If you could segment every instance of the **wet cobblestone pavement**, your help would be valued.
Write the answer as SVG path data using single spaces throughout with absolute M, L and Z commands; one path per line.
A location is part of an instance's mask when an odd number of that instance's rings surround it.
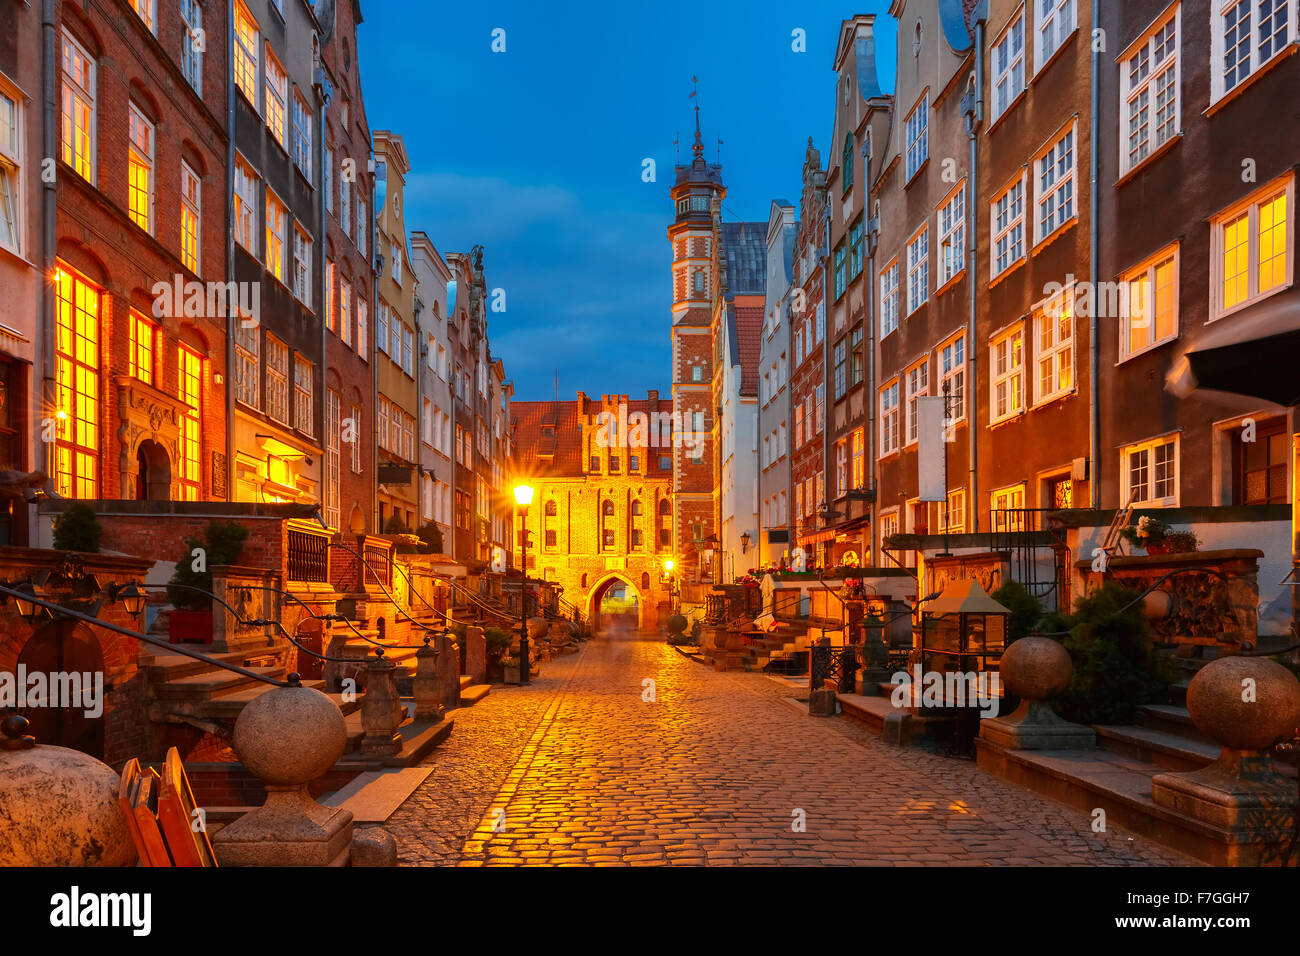
M 426 762 L 434 771 L 385 825 L 398 841 L 400 862 L 407 865 L 635 865 L 639 864 L 882 865 L 1144 865 L 1191 861 L 1123 831 L 1094 834 L 1085 815 L 1037 796 L 978 769 L 973 762 L 886 746 L 868 729 L 846 717 L 813 718 L 786 702 L 796 693 L 789 685 L 760 674 L 714 672 L 656 639 L 616 633 L 591 640 L 580 653 L 545 663 L 541 677 L 527 688 L 498 686 L 475 707 L 457 712 L 453 733 Z

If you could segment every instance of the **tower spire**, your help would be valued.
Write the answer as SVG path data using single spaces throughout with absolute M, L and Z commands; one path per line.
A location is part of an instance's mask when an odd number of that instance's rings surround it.
M 703 149 L 699 117 L 699 109 L 697 97 L 698 87 L 698 77 L 692 76 L 693 89 L 689 97 L 697 100 L 694 107 L 695 117 L 695 138 L 693 146 L 693 150 L 694 156 L 698 159 L 702 159 L 703 155 Z

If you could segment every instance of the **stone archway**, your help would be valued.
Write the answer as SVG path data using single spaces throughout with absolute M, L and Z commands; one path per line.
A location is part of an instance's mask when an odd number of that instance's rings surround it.
M 96 637 L 84 623 L 64 618 L 47 622 L 31 635 L 17 657 L 18 672 L 28 675 L 42 674 L 51 694 L 56 683 L 68 689 L 68 679 L 76 675 L 70 686 L 82 689 L 99 674 L 101 682 L 105 667 L 102 650 Z M 39 742 L 72 748 L 102 759 L 105 752 L 105 735 L 104 700 L 98 700 L 98 715 L 87 716 L 87 706 L 32 706 L 19 710 L 31 723 L 31 732 Z
M 171 460 L 165 447 L 158 442 L 146 439 L 140 443 L 136 452 L 138 473 L 136 484 L 136 500 L 166 501 L 171 499 Z
M 632 594 L 636 601 L 636 623 L 638 632 L 644 629 L 647 606 L 647 596 L 627 575 L 617 572 L 611 572 L 596 580 L 588 593 L 587 602 L 587 616 L 596 631 L 601 630 L 601 605 L 606 593 L 617 584 L 622 585 L 624 589 Z

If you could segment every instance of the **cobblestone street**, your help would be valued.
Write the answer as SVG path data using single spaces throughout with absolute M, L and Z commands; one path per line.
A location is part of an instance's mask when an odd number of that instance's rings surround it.
M 760 674 L 716 673 L 657 640 L 618 632 L 589 641 L 582 653 L 546 663 L 540 678 L 527 688 L 497 686 L 478 706 L 457 712 L 454 732 L 426 763 L 434 771 L 385 825 L 397 837 L 402 864 L 519 865 L 753 864 L 770 865 L 1131 865 L 1189 862 L 1168 850 L 1118 831 L 1095 835 L 1084 815 L 1026 792 L 977 769 L 973 762 L 887 747 L 865 728 L 846 717 L 819 720 L 791 706 L 792 687 Z

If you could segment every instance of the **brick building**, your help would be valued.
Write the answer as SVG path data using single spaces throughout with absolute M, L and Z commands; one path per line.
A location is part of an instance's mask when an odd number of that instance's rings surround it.
M 520 472 L 536 490 L 526 518 L 516 518 L 516 528 L 526 524 L 528 539 L 527 569 L 533 575 L 562 585 L 564 599 L 578 606 L 594 622 L 605 594 L 620 585 L 637 600 L 639 626 L 654 631 L 670 602 L 663 561 L 672 559 L 673 493 L 673 405 L 651 389 L 645 399 L 632 400 L 626 395 L 606 395 L 597 400 L 580 391 L 574 401 L 513 402 L 515 459 Z
M 227 372 L 226 331 L 231 297 L 194 283 L 224 283 L 226 272 L 227 73 L 224 44 L 196 42 L 196 37 L 225 35 L 225 9 L 186 3 L 132 8 L 107 0 L 58 5 L 56 27 L 59 117 L 53 295 L 44 302 L 41 345 L 44 383 L 35 418 L 53 423 L 53 440 L 43 444 L 41 461 L 59 495 L 75 498 L 224 499 L 228 492 Z
M 412 267 L 417 281 L 415 305 L 419 358 L 417 373 L 420 397 L 420 523 L 434 522 L 441 532 L 444 552 L 452 548 L 452 436 L 451 419 L 452 385 L 448 368 L 450 351 L 448 305 L 448 287 L 453 274 L 427 234 L 417 230 L 411 236 Z
M 371 164 L 371 139 L 361 82 L 357 48 L 357 29 L 362 21 L 359 1 L 316 3 L 316 13 L 321 22 L 321 64 L 329 91 L 324 107 L 323 178 L 321 195 L 324 244 L 322 286 L 326 361 L 324 419 L 323 513 L 330 527 L 352 533 L 376 532 L 374 494 L 374 350 L 365 335 L 367 314 L 377 314 L 374 298 L 374 177 Z
M 779 560 L 790 550 L 790 531 L 792 495 L 790 463 L 792 405 L 789 379 L 793 346 L 789 308 L 793 274 L 792 257 L 797 224 L 794 206 L 785 200 L 774 200 L 771 205 L 767 233 L 765 303 L 759 361 L 759 403 L 758 432 L 761 451 L 759 463 L 759 522 L 753 565 L 764 566 Z

